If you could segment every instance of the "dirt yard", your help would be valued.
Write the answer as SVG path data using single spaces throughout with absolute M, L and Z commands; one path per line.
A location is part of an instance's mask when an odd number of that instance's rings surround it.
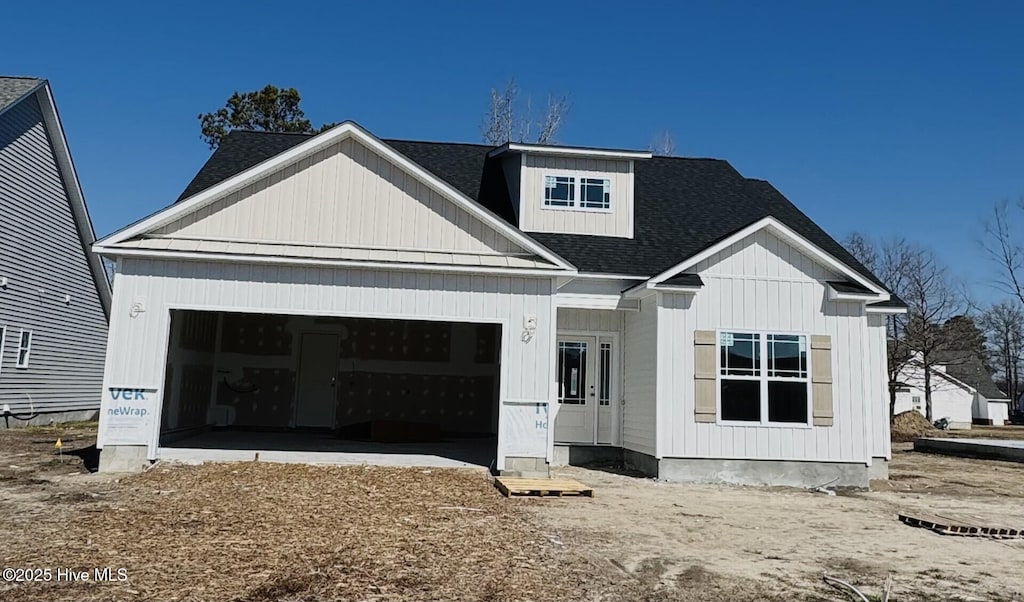
M 0 505 L 9 517 L 0 544 L 0 567 L 51 569 L 49 582 L 0 583 L 0 600 L 52 601 L 169 600 L 194 601 L 433 600 L 647 602 L 849 600 L 820 583 L 823 571 L 878 593 L 888 573 L 895 575 L 894 600 L 1024 600 L 1024 542 L 942 536 L 900 524 L 894 515 L 901 509 L 945 510 L 1024 521 L 1024 466 L 1012 464 L 917 454 L 902 444 L 891 465 L 892 479 L 869 492 L 830 496 L 798 490 L 669 484 L 604 471 L 570 468 L 559 471 L 595 487 L 596 498 L 505 499 L 499 496 L 482 473 L 473 471 L 282 465 L 246 463 L 186 467 L 159 464 L 147 473 L 118 479 L 85 471 L 79 458 L 66 455 L 61 464 L 52 445 L 59 434 L 67 451 L 91 445 L 95 431 L 89 427 L 0 432 Z M 90 571 L 90 580 L 79 582 L 57 580 L 57 568 Z M 110 582 L 96 582 L 92 569 L 113 568 Z

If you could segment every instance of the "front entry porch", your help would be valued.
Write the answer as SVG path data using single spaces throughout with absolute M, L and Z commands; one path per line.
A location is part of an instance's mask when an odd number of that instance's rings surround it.
M 609 310 L 598 310 L 559 308 L 555 361 L 556 387 L 554 426 L 554 444 L 592 445 L 621 446 L 622 353 L 620 344 L 622 323 L 621 312 Z

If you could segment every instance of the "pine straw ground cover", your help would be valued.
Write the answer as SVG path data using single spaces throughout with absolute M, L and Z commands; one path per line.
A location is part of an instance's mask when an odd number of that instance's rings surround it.
M 126 583 L 34 583 L 0 587 L 0 599 L 29 601 L 77 600 L 243 601 L 358 600 L 416 601 L 433 600 L 572 600 L 612 585 L 595 566 L 569 553 L 556 537 L 537 531 L 522 508 L 524 501 L 500 497 L 482 472 L 459 470 L 305 466 L 252 462 L 162 467 L 120 480 L 113 495 L 75 504 L 72 512 L 55 512 L 53 517 L 9 524 L 2 543 L 5 566 L 74 568 L 125 567 L 129 578 Z

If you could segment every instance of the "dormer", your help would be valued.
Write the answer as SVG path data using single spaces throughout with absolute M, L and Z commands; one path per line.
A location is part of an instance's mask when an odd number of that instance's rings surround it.
M 500 158 L 519 228 L 523 231 L 634 238 L 634 161 L 650 159 L 652 154 L 648 152 L 509 143 L 492 151 L 489 156 Z

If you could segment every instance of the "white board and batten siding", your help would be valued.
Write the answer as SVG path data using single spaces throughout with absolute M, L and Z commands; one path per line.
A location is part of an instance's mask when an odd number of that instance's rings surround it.
M 112 310 L 114 317 L 103 387 L 162 388 L 171 309 L 192 309 L 300 315 L 393 318 L 494 323 L 502 324 L 501 400 L 547 403 L 553 378 L 551 355 L 554 337 L 552 279 L 524 277 L 305 267 L 121 258 Z M 537 328 L 531 340 L 521 338 L 525 316 L 536 316 Z M 144 310 L 133 318 L 129 317 L 132 302 L 142 302 Z M 150 448 L 151 457 L 155 457 L 158 432 L 154 430 Z
M 762 230 L 698 264 L 693 271 L 699 273 L 705 285 L 696 295 L 662 293 L 658 314 L 659 333 L 657 354 L 659 382 L 658 457 L 800 460 L 868 463 L 874 451 L 870 403 L 881 403 L 879 386 L 869 388 L 868 328 L 863 304 L 828 301 L 824 281 L 838 278 L 827 269 L 771 233 Z M 733 426 L 694 421 L 694 334 L 696 330 L 756 331 L 831 336 L 832 349 L 833 397 L 834 425 L 826 427 Z
M 559 332 L 588 333 L 606 333 L 610 332 L 621 333 L 624 312 L 612 310 L 598 310 L 561 307 L 557 309 L 557 327 Z
M 378 249 L 487 255 L 526 254 L 524 250 L 492 227 L 356 140 L 348 138 L 285 167 L 192 213 L 153 231 L 150 236 L 200 240 Z
M 627 449 L 656 456 L 658 410 L 659 342 L 665 338 L 677 335 L 659 326 L 659 310 L 656 296 L 649 296 L 641 301 L 640 310 L 636 312 L 624 312 L 624 371 L 622 445 Z M 692 368 L 690 385 L 692 389 Z
M 890 434 L 888 372 L 886 321 L 888 316 L 881 314 L 867 314 L 868 335 L 870 339 L 868 344 L 870 365 L 869 382 L 873 388 L 871 392 L 874 397 L 880 400 L 880 405 L 873 414 L 872 443 L 872 457 L 891 459 L 891 438 Z
M 0 342 L 0 402 L 9 404 L 14 413 L 94 411 L 100 406 L 102 369 L 107 335 L 107 318 L 60 168 L 40 103 L 49 101 L 42 90 L 19 101 L 0 115 L 0 277 L 6 278 L 6 286 L 0 289 L 0 328 L 7 328 Z M 28 367 L 17 367 L 18 343 L 22 329 L 32 332 Z
M 633 204 L 634 175 L 632 162 L 628 160 L 616 160 L 551 156 L 526 153 L 523 158 L 519 192 L 519 212 L 520 228 L 525 231 L 596 235 L 632 238 L 634 229 Z M 610 211 L 587 210 L 544 207 L 545 176 L 574 176 L 578 185 L 581 177 L 609 179 L 611 183 L 610 198 Z

